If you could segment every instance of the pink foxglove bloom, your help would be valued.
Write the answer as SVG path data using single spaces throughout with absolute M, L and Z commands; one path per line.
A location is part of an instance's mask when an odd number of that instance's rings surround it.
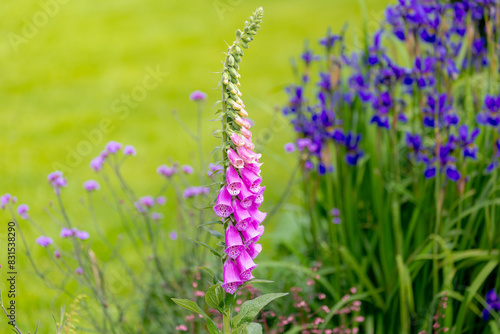
M 266 187 L 260 187 L 260 189 L 255 193 L 256 195 L 256 197 L 254 201 L 255 206 L 258 207 L 263 203 L 264 199 L 263 192 L 264 194 L 265 188 Z
M 248 130 L 251 126 L 251 123 L 249 121 L 238 116 L 236 116 L 234 120 L 235 122 L 235 123 Z
M 254 268 L 258 267 L 257 266 L 254 262 L 249 254 L 245 250 L 241 252 L 241 254 L 236 259 L 236 264 L 240 272 L 240 277 L 243 281 L 247 281 L 252 278 L 251 272 Z
M 264 226 L 260 225 L 256 228 L 251 225 L 247 227 L 247 229 L 241 232 L 247 246 L 258 241 L 262 235 L 264 231 Z
M 53 243 L 53 241 L 50 237 L 44 236 L 40 236 L 40 237 L 36 239 L 36 243 L 41 246 L 43 247 L 47 247 Z
M 239 134 L 233 133 L 232 133 L 230 137 L 231 141 L 237 146 L 241 146 L 245 145 L 245 140 L 238 135 Z
M 260 169 L 260 168 L 263 163 L 254 162 L 256 163 L 249 164 L 245 164 L 245 168 L 252 171 L 254 173 L 258 175 L 260 175 L 261 170 Z
M 215 212 L 216 215 L 223 218 L 229 217 L 233 212 L 234 211 L 232 207 L 232 197 L 229 193 L 227 189 L 227 187 L 222 187 L 219 192 L 216 205 L 213 208 Z
M 237 223 L 236 228 L 241 231 L 246 230 L 247 227 L 253 222 L 253 218 L 252 218 L 247 210 L 242 207 L 239 200 L 235 198 L 233 200 L 234 217 Z
M 250 170 L 246 168 L 244 168 L 239 171 L 241 171 L 241 175 L 243 180 L 248 187 L 251 192 L 256 193 L 260 190 L 260 185 L 262 181 L 262 178 Z
M 226 171 L 226 178 L 227 186 L 226 186 L 229 193 L 233 196 L 235 196 L 239 194 L 241 189 L 243 186 L 243 182 L 240 177 L 238 173 L 234 168 L 233 166 L 229 166 Z
M 249 132 L 249 130 L 245 128 L 241 128 L 240 131 L 241 134 L 246 137 L 246 138 L 251 140 L 252 138 L 252 134 L 250 130 Z
M 265 219 L 267 217 L 267 213 L 264 213 L 257 209 L 259 208 L 252 206 L 248 208 L 249 215 L 250 213 L 251 217 L 252 215 L 253 221 L 257 223 L 257 225 L 262 223 Z
M 243 137 L 244 143 L 244 145 L 243 145 L 246 149 L 250 150 L 254 150 L 255 149 L 255 145 L 251 142 L 251 140 L 245 137 Z
M 224 264 L 223 275 L 223 282 L 222 287 L 226 292 L 230 294 L 234 294 L 239 286 L 243 283 L 239 274 L 239 271 L 237 267 L 231 259 L 227 259 Z
M 257 162 L 258 160 L 261 156 L 260 154 L 257 154 L 250 150 L 249 150 L 242 146 L 243 147 L 237 147 L 237 150 L 238 154 L 245 163 L 250 164 Z
M 262 250 L 262 246 L 263 245 L 254 243 L 249 245 L 248 246 L 246 250 L 252 259 L 254 259 L 259 255 Z
M 230 223 L 226 231 L 226 249 L 225 251 L 228 256 L 233 259 L 237 258 L 245 248 L 243 241 L 237 229 L 231 224 Z
M 227 151 L 228 158 L 230 162 L 234 167 L 239 169 L 244 167 L 244 162 L 242 158 L 231 148 Z
M 241 206 L 246 209 L 252 205 L 256 197 L 256 195 L 249 190 L 247 186 L 244 183 L 243 185 L 240 192 L 238 196 L 239 197 Z

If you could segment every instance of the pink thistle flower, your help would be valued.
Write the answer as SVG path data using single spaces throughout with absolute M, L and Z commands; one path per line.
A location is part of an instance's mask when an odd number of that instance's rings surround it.
M 156 203 L 160 205 L 164 205 L 165 204 L 167 200 L 165 196 L 161 196 L 156 199 Z
M 229 257 L 233 259 L 237 258 L 240 254 L 241 252 L 245 250 L 245 245 L 244 247 L 243 241 L 237 229 L 231 224 L 230 223 L 226 231 L 226 247 L 225 251 L 228 256 Z
M 233 207 L 234 211 L 233 214 L 237 223 L 236 228 L 241 231 L 245 230 L 248 226 L 250 224 L 254 221 L 248 212 L 248 211 L 241 206 L 240 202 L 237 198 L 233 198 Z
M 184 165 L 181 167 L 184 173 L 187 174 L 192 174 L 194 171 L 193 167 L 189 165 Z
M 227 151 L 228 158 L 230 162 L 234 167 L 239 169 L 244 167 L 244 162 L 242 158 L 231 148 Z
M 36 239 L 36 243 L 41 246 L 43 247 L 47 247 L 52 244 L 53 244 L 53 240 L 49 237 L 45 236 L 40 236 L 40 237 Z
M 243 185 L 243 182 L 240 177 L 238 173 L 234 168 L 233 166 L 229 166 L 226 171 L 226 178 L 227 186 L 226 186 L 229 193 L 233 196 L 235 196 L 239 194 L 241 189 Z
M 157 173 L 164 176 L 168 178 L 172 176 L 172 175 L 176 173 L 176 167 L 174 166 L 171 167 L 166 165 L 162 165 L 157 168 Z
M 253 203 L 256 197 L 256 195 L 250 191 L 246 185 L 247 184 L 243 184 L 243 185 L 238 196 L 239 197 L 241 206 L 245 209 L 249 208 Z
M 169 238 L 172 240 L 177 240 L 178 236 L 178 234 L 174 231 L 173 231 L 169 234 Z
M 75 230 L 75 237 L 81 240 L 87 240 L 89 237 L 90 236 L 88 232 L 85 231 Z
M 109 154 L 113 154 L 117 152 L 122 148 L 122 144 L 118 142 L 114 141 L 110 141 L 105 147 L 105 149 Z
M 239 286 L 243 283 L 239 274 L 238 269 L 234 263 L 231 259 L 227 259 L 224 264 L 223 275 L 223 282 L 222 287 L 226 292 L 230 294 L 234 294 Z
M 29 210 L 29 206 L 25 204 L 20 204 L 17 209 L 17 213 L 24 219 L 28 219 L 28 215 L 27 213 Z
M 66 238 L 71 237 L 75 235 L 75 230 L 64 227 L 61 230 L 60 235 L 61 237 Z
M 105 158 L 99 156 L 95 158 L 90 162 L 90 167 L 95 171 L 97 172 L 101 170 L 105 161 Z
M 191 101 L 205 101 L 207 97 L 207 94 L 201 91 L 197 90 L 193 92 L 192 92 L 189 97 Z
M 231 141 L 233 142 L 235 146 L 241 146 L 245 145 L 245 140 L 238 135 L 239 134 L 233 133 L 232 133 L 230 137 Z
M 232 197 L 229 193 L 227 189 L 227 187 L 222 187 L 219 192 L 216 205 L 213 208 L 217 216 L 225 218 L 230 216 L 233 212 L 234 211 L 232 207 Z
M 244 250 L 243 250 L 240 255 L 236 258 L 236 264 L 240 272 L 240 277 L 243 281 L 247 281 L 252 278 L 251 273 L 251 272 L 254 268 L 258 267 L 257 266 L 254 262 L 249 254 Z
M 94 180 L 89 180 L 84 183 L 84 188 L 89 192 L 97 190 L 101 189 L 100 188 L 100 186 L 98 182 Z
M 136 156 L 136 150 L 133 146 L 129 145 L 128 145 L 124 148 L 123 153 L 125 155 L 132 156 Z

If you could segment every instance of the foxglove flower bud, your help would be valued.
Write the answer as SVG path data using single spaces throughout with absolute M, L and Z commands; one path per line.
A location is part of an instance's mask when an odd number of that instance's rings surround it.
M 217 216 L 225 218 L 229 216 L 233 213 L 232 202 L 232 197 L 229 193 L 227 189 L 227 187 L 222 187 L 219 192 L 216 205 L 213 208 Z
M 230 223 L 226 231 L 226 247 L 225 251 L 228 256 L 233 259 L 237 258 L 240 254 L 245 248 L 241 237 L 237 229 L 231 224 Z
M 243 137 L 244 143 L 244 147 L 249 150 L 253 150 L 255 149 L 255 145 L 250 141 L 252 140 L 250 140 L 245 137 Z
M 234 120 L 236 123 L 237 124 L 243 128 L 250 129 L 251 125 L 249 121 L 238 116 L 237 115 L 234 119 Z
M 231 259 L 227 259 L 224 264 L 223 275 L 223 283 L 221 286 L 226 292 L 230 294 L 234 294 L 239 286 L 243 283 L 240 277 L 239 272 L 237 267 Z
M 260 175 L 260 166 L 264 163 L 260 163 L 256 162 L 255 163 L 249 164 L 245 164 L 245 166 L 244 167 L 249 170 L 258 175 Z
M 261 156 L 260 154 L 257 154 L 250 150 L 249 150 L 242 146 L 238 147 L 237 146 L 237 150 L 238 154 L 245 163 L 251 164 L 256 162 Z
M 231 148 L 227 151 L 228 158 L 231 164 L 236 168 L 243 168 L 244 166 L 244 162 L 242 158 Z
M 233 214 L 237 223 L 236 228 L 241 231 L 246 230 L 246 229 L 253 221 L 253 219 L 247 210 L 242 207 L 239 200 L 235 198 L 233 200 L 233 206 L 234 212 Z
M 233 166 L 229 166 L 226 171 L 226 175 L 227 189 L 230 195 L 235 196 L 239 194 L 241 189 L 243 185 L 243 182 L 240 177 L 238 173 L 234 168 Z
M 256 197 L 254 193 L 251 192 L 245 184 L 243 184 L 243 185 L 238 196 L 241 202 L 240 203 L 242 207 L 246 209 L 251 206 L 254 201 Z
M 239 171 L 241 172 L 241 176 L 243 180 L 248 187 L 251 192 L 256 193 L 260 190 L 260 185 L 262 181 L 262 178 L 250 170 L 246 168 L 243 168 Z
M 248 251 L 243 250 L 238 258 L 236 258 L 236 264 L 240 272 L 240 277 L 243 281 L 247 281 L 252 278 L 251 272 L 253 269 L 257 267 L 257 266 L 254 262 L 251 257 L 247 252 Z

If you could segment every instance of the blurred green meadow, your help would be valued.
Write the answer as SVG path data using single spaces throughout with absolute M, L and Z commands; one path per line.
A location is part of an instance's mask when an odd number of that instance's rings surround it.
M 363 17 L 357 1 L 296 0 L 284 1 L 192 1 L 188 2 L 151 0 L 65 1 L 4 0 L 0 6 L 0 61 L 2 72 L 0 87 L 0 152 L 0 192 L 17 195 L 19 202 L 30 205 L 30 214 L 54 236 L 60 232 L 43 210 L 56 197 L 47 182 L 46 175 L 55 170 L 62 170 L 68 179 L 68 186 L 63 192 L 65 203 L 75 217 L 82 213 L 80 227 L 87 226 L 79 200 L 84 193 L 81 183 L 96 176 L 89 166 L 90 160 L 98 155 L 108 141 L 114 140 L 135 146 L 139 154 L 126 164 L 124 173 L 140 196 L 158 190 L 161 179 L 156 173 L 157 166 L 174 161 L 191 165 L 198 148 L 172 115 L 174 109 L 190 128 L 196 127 L 196 105 L 187 98 L 192 91 L 201 90 L 209 94 L 203 116 L 205 120 L 215 118 L 212 107 L 219 97 L 216 87 L 226 42 L 232 42 L 234 32 L 255 8 L 262 5 L 266 12 L 261 32 L 241 64 L 242 90 L 250 117 L 256 122 L 255 133 L 264 156 L 263 175 L 267 185 L 266 210 L 281 196 L 296 160 L 283 154 L 283 144 L 293 139 L 293 135 L 275 107 L 285 100 L 282 88 L 293 79 L 290 67 L 290 57 L 300 54 L 308 37 L 314 45 L 329 27 L 338 32 L 346 20 L 351 26 L 347 44 L 354 48 L 362 46 L 360 23 Z M 63 304 L 69 305 L 72 301 L 49 289 L 35 275 L 24 254 L 24 248 L 18 239 L 17 321 L 26 329 L 34 330 L 36 322 L 40 321 L 40 333 L 48 333 Z M 293 229 L 288 216 L 276 215 L 271 221 L 263 242 L 270 247 L 273 238 L 285 238 Z M 46 254 L 33 243 L 38 234 L 29 224 L 23 228 L 36 260 L 44 270 L 50 270 Z M 372 0 L 367 3 L 370 30 L 375 27 L 388 1 Z M 207 156 L 219 141 L 209 135 L 220 125 L 205 121 L 203 125 L 203 148 Z M 6 261 L 6 233 L 9 214 L 1 210 L 1 229 L 0 265 Z M 173 226 L 175 201 L 170 200 L 163 213 Z M 143 82 L 151 72 L 160 73 L 155 81 Z M 0 332 L 7 332 L 6 319 L 0 321 Z M 5 267 L 0 270 L 2 280 L 1 289 L 5 287 Z

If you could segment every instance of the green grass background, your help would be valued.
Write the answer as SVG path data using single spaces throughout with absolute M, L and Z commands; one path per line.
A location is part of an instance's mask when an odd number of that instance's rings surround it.
M 357 1 L 348 0 L 230 1 L 106 0 L 69 0 L 60 5 L 56 13 L 16 50 L 10 40 L 14 34 L 21 36 L 26 21 L 31 22 L 46 1 L 24 0 L 3 0 L 0 6 L 0 153 L 0 192 L 18 195 L 19 202 L 30 204 L 31 214 L 54 237 L 59 230 L 44 213 L 43 208 L 55 197 L 46 180 L 47 174 L 53 171 L 56 163 L 65 164 L 68 152 L 86 139 L 82 131 L 94 130 L 102 119 L 111 119 L 112 129 L 67 175 L 69 184 L 63 193 L 70 212 L 77 218 L 82 209 L 77 200 L 83 195 L 81 184 L 86 180 L 95 177 L 88 165 L 110 139 L 136 146 L 138 154 L 127 166 L 125 173 L 139 195 L 157 192 L 161 179 L 155 174 L 156 167 L 172 158 L 182 163 L 190 163 L 197 148 L 172 116 L 172 110 L 176 109 L 189 126 L 195 127 L 196 107 L 187 97 L 196 88 L 209 94 L 203 118 L 212 119 L 214 111 L 211 107 L 219 97 L 216 87 L 226 44 L 232 42 L 236 30 L 256 7 L 263 6 L 266 12 L 261 31 L 246 53 L 241 68 L 243 97 L 250 115 L 257 123 L 253 130 L 259 138 L 271 123 L 276 107 L 285 101 L 283 87 L 293 79 L 288 60 L 301 53 L 305 39 L 316 48 L 317 41 L 329 27 L 338 32 L 346 21 L 351 27 L 347 44 L 352 48 L 361 46 L 361 11 Z M 34 329 L 36 320 L 41 320 L 41 333 L 49 333 L 53 315 L 58 316 L 60 304 L 71 303 L 45 287 L 34 274 L 23 253 L 23 248 L 18 239 L 18 321 L 24 329 Z M 283 144 L 292 139 L 293 134 L 288 126 L 278 126 L 263 148 L 263 175 L 267 188 L 265 208 L 269 209 L 280 196 L 293 165 L 293 157 L 283 155 Z M 148 66 L 170 73 L 123 121 L 113 112 L 112 102 L 142 82 Z M 388 0 L 367 0 L 369 30 L 375 28 Z M 286 215 L 272 221 L 265 240 L 267 244 L 288 229 Z M 5 234 L 9 217 L 5 212 L 0 212 L 0 264 L 6 261 Z M 209 136 L 219 124 L 204 122 L 204 149 L 208 154 L 218 141 Z M 34 243 L 37 234 L 31 226 L 23 226 L 38 262 L 44 266 L 45 252 L 40 252 Z M 165 210 L 166 220 L 174 209 L 172 200 Z M 0 319 L 0 332 L 7 332 L 6 321 Z M 0 288 L 5 289 L 5 274 L 2 267 Z M 84 229 L 87 223 L 82 217 L 79 226 Z

